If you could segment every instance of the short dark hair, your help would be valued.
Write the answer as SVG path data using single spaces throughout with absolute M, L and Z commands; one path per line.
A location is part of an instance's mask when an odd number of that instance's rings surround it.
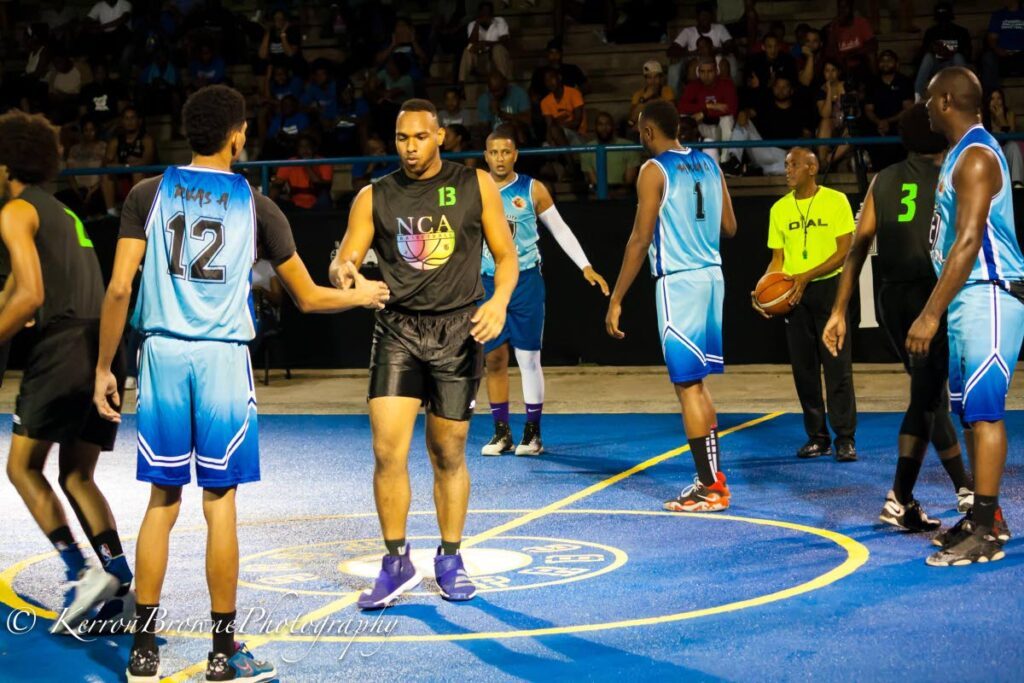
M 468 128 L 461 124 L 452 124 L 445 127 L 446 131 L 449 131 L 460 137 L 465 143 L 470 144 L 471 142 L 471 134 Z
M 563 49 L 563 41 L 559 38 L 553 38 L 547 43 L 546 50 L 556 50 L 562 53 Z
M 679 126 L 679 114 L 675 105 L 664 100 L 657 100 L 646 105 L 643 110 L 641 115 L 645 121 L 649 120 L 666 136 L 674 139 L 677 137 Z
M 437 116 L 437 110 L 434 104 L 428 100 L 420 98 L 413 98 L 403 102 L 398 113 L 409 112 L 427 112 L 431 114 L 436 118 Z
M 489 142 L 492 140 L 502 139 L 511 141 L 516 148 L 518 146 L 516 132 L 513 126 L 502 124 L 495 128 L 487 137 L 485 142 Z
M 7 167 L 9 177 L 30 185 L 43 183 L 55 178 L 59 170 L 60 160 L 60 149 L 57 129 L 42 114 L 29 114 L 16 110 L 0 115 L 0 164 Z
M 182 109 L 182 118 L 186 137 L 193 152 L 205 156 L 215 154 L 223 148 L 232 132 L 242 127 L 246 121 L 245 100 L 239 92 L 225 85 L 211 85 L 200 88 L 187 99 Z
M 948 148 L 948 142 L 945 136 L 932 130 L 930 124 L 926 106 L 924 102 L 920 102 L 904 112 L 900 117 L 898 125 L 902 142 L 908 151 L 923 154 L 937 154 Z
M 445 89 L 444 94 L 446 95 L 450 93 L 454 93 L 458 97 L 461 99 L 464 99 L 464 96 L 460 87 L 454 86 L 450 86 Z

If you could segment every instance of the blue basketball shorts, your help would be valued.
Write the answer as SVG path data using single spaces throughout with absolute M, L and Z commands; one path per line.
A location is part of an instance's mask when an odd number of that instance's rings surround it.
M 545 315 L 545 286 L 539 265 L 532 268 L 521 271 L 507 310 L 505 326 L 497 338 L 485 344 L 485 353 L 489 353 L 507 342 L 515 349 L 527 351 L 536 351 L 541 350 Z M 485 291 L 486 301 L 494 295 L 494 278 L 483 274 L 482 279 Z
M 1024 305 L 1011 294 L 991 283 L 968 283 L 954 298 L 948 309 L 949 365 L 949 388 L 952 411 L 959 415 L 964 425 L 978 421 L 1001 421 L 1005 415 L 1005 402 L 1024 337 Z
M 722 350 L 722 316 L 724 293 L 724 281 L 720 267 L 714 267 L 688 271 L 682 271 L 663 276 L 656 281 L 657 310 L 660 336 L 665 360 L 671 381 L 677 383 L 695 381 L 713 373 L 717 374 L 725 371 Z
M 148 336 L 142 344 L 138 383 L 137 421 L 138 425 L 137 479 L 159 485 L 182 486 L 191 481 L 191 466 L 194 460 L 197 484 L 204 488 L 225 488 L 260 479 L 256 401 L 249 352 L 246 345 L 232 342 L 178 339 L 164 336 Z

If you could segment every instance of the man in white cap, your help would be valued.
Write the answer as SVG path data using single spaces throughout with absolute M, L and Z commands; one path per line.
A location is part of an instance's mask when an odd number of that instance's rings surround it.
M 627 122 L 630 131 L 635 131 L 639 114 L 647 103 L 659 99 L 675 103 L 676 98 L 673 89 L 665 83 L 665 75 L 662 64 L 656 60 L 650 60 L 644 63 L 642 71 L 645 83 L 643 88 L 634 92 L 631 101 L 632 107 Z

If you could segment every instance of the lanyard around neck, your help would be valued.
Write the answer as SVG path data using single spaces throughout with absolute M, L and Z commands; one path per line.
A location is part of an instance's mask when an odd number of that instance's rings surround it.
M 810 199 L 806 216 L 800 209 L 799 204 L 794 192 L 793 196 L 796 209 L 801 219 L 801 223 L 803 230 L 803 244 L 802 257 L 805 261 L 808 257 L 807 245 L 808 235 L 808 220 L 810 216 L 812 207 L 820 188 L 818 186 Z

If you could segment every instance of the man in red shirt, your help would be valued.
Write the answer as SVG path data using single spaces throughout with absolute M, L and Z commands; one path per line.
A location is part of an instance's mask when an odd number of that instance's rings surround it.
M 837 17 L 825 27 L 828 34 L 826 45 L 826 55 L 836 58 L 847 74 L 851 75 L 863 83 L 867 81 L 871 75 L 877 72 L 876 66 L 878 43 L 870 24 L 866 19 L 855 15 L 851 0 L 837 0 Z
M 715 58 L 701 58 L 698 68 L 698 79 L 687 84 L 679 100 L 677 107 L 680 114 L 689 116 L 697 121 L 702 137 L 718 140 L 730 140 L 738 108 L 738 100 L 735 85 L 730 79 L 718 77 Z M 722 163 L 726 162 L 733 150 L 722 150 Z
M 285 184 L 289 189 L 289 201 L 294 207 L 302 209 L 331 208 L 330 188 L 333 178 L 333 168 L 329 165 L 309 165 L 307 166 L 289 166 L 279 167 L 271 183 L 270 192 L 271 199 L 279 200 Z M 297 149 L 299 159 L 313 159 L 315 151 L 313 140 L 308 136 L 300 136 Z

